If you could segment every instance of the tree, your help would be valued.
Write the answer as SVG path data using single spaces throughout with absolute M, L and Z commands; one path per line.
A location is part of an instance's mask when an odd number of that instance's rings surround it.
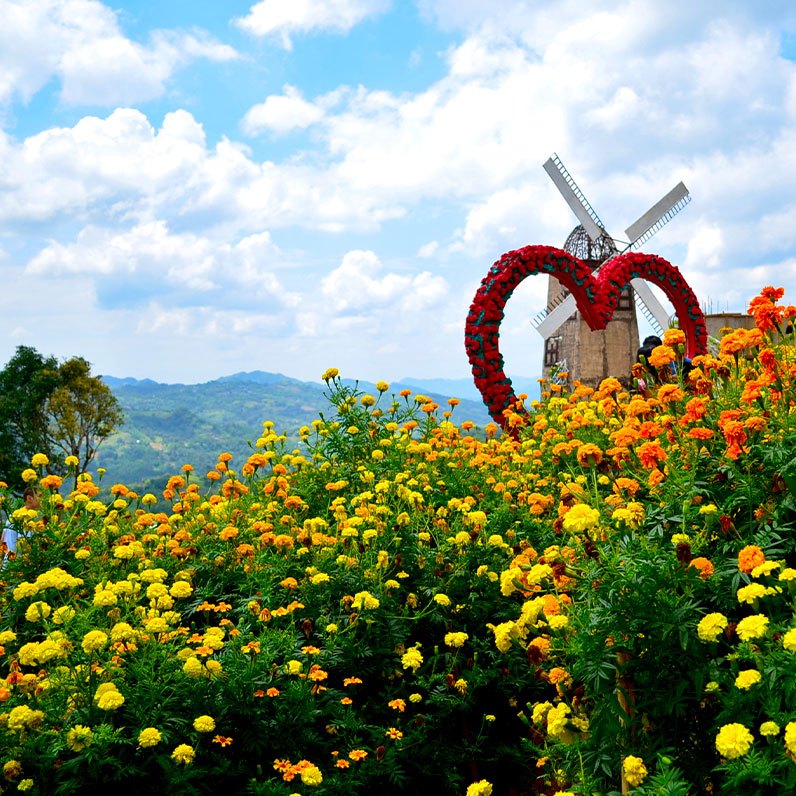
M 85 470 L 95 455 L 100 443 L 123 422 L 123 413 L 116 398 L 100 378 L 92 376 L 90 363 L 80 357 L 74 357 L 59 364 L 55 357 L 45 357 L 32 347 L 20 346 L 0 373 L 0 479 L 19 489 L 24 486 L 20 473 L 29 466 L 33 453 L 45 453 L 50 460 L 49 471 L 63 474 L 66 470 L 63 461 L 66 456 L 77 456 L 79 473 Z
M 94 457 L 101 442 L 123 423 L 123 413 L 118 401 L 109 388 L 100 378 L 91 376 L 89 363 L 81 357 L 74 357 L 60 364 L 59 373 L 60 383 L 52 392 L 46 402 L 45 410 L 48 420 L 48 442 L 51 448 L 78 459 L 78 471 L 83 473 Z
M 47 454 L 52 459 L 52 452 L 48 440 L 48 418 L 45 407 L 48 399 L 59 383 L 59 366 L 55 357 L 44 357 L 32 347 L 18 346 L 14 355 L 0 372 L 0 479 L 19 489 L 24 485 L 19 474 L 27 467 L 33 454 L 39 452 Z

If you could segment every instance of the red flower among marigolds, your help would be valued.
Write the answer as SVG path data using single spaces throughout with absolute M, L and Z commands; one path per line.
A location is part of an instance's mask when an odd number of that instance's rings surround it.
M 505 254 L 493 264 L 477 290 L 469 311 L 465 327 L 465 344 L 475 382 L 491 415 L 504 429 L 510 427 L 511 409 L 522 414 L 523 410 L 504 371 L 504 363 L 499 348 L 499 330 L 506 304 L 516 287 L 527 277 L 545 273 L 555 277 L 575 296 L 580 313 L 592 329 L 603 329 L 613 316 L 622 290 L 631 280 L 641 278 L 658 285 L 673 304 L 687 343 L 687 355 L 692 357 L 706 350 L 707 332 L 703 315 L 695 296 L 676 267 L 659 257 L 637 253 L 619 255 L 606 263 L 595 279 L 589 266 L 561 249 L 547 246 L 528 246 Z

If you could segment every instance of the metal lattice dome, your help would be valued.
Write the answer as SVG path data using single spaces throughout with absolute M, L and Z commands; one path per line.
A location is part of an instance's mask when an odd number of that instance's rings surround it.
M 572 230 L 564 245 L 564 250 L 583 261 L 598 265 L 619 252 L 612 238 L 604 231 L 596 241 L 592 240 L 581 224 Z

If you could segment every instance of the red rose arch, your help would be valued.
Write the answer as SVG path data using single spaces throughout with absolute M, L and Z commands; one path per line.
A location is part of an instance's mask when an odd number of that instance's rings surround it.
M 680 327 L 686 336 L 688 357 L 706 352 L 707 331 L 702 311 L 694 294 L 676 267 L 661 257 L 639 253 L 628 253 L 617 256 L 605 263 L 595 278 L 587 264 L 563 250 L 547 246 L 528 246 L 504 254 L 493 264 L 476 293 L 468 314 L 465 329 L 465 344 L 475 382 L 493 419 L 505 428 L 504 411 L 516 402 L 510 379 L 505 375 L 503 358 L 499 349 L 499 332 L 505 306 L 515 289 L 525 278 L 539 274 L 555 276 L 574 296 L 580 313 L 592 330 L 604 329 L 613 316 L 622 290 L 634 278 L 644 279 L 660 287 L 674 307 Z

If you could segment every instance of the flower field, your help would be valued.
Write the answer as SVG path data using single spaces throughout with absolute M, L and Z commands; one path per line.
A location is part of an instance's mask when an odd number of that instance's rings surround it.
M 670 330 L 652 358 L 661 382 L 649 395 L 633 394 L 609 378 L 596 390 L 543 385 L 542 401 L 513 410 L 483 435 L 456 417 L 456 400 L 445 407 L 379 382 L 377 395 L 363 394 L 326 371 L 330 411 L 301 432 L 303 447 L 294 451 L 269 421 L 245 462 L 222 455 L 207 475 L 185 466 L 159 495 L 139 495 L 111 478 L 47 476 L 45 456 L 34 457 L 24 479 L 41 491 L 40 509 L 24 509 L 4 490 L 0 507 L 24 535 L 0 574 L 0 781 L 5 793 L 92 794 L 119 787 L 144 793 L 313 794 L 733 794 L 786 793 L 796 790 L 796 411 L 796 342 L 790 329 L 796 308 L 781 305 L 781 291 L 767 288 L 751 304 L 758 328 L 728 332 L 715 353 L 695 358 L 686 384 L 667 380 L 671 362 L 683 357 L 682 332 Z

